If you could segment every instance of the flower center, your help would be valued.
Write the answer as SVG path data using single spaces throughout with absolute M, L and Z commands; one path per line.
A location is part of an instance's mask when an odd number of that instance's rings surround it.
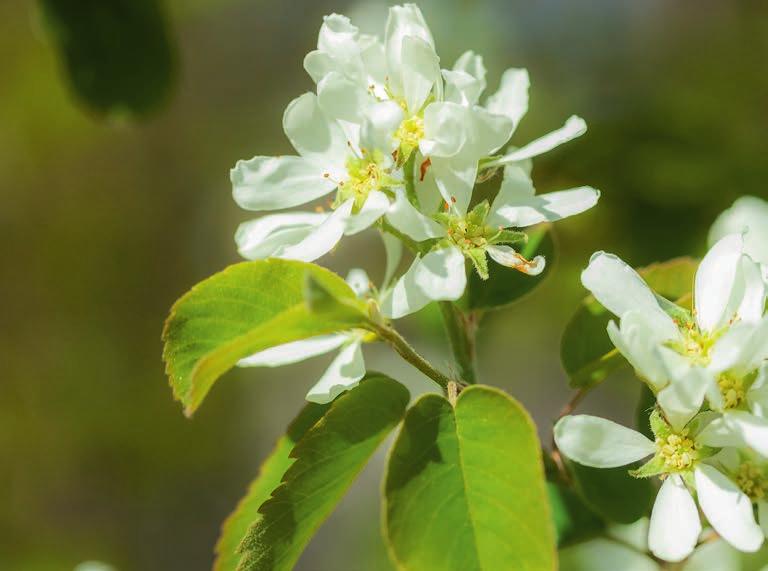
M 709 334 L 711 333 L 702 332 L 695 324 L 692 323 L 679 326 L 682 334 L 682 341 L 673 343 L 669 346 L 688 359 L 694 364 L 699 365 L 708 365 L 711 359 L 711 352 L 720 333 Z
M 423 118 L 417 115 L 415 115 L 402 121 L 395 134 L 395 138 L 400 141 L 401 147 L 406 147 L 413 149 L 418 146 L 419 142 L 424 136 L 424 122 Z
M 671 434 L 665 437 L 657 438 L 655 443 L 659 457 L 663 460 L 665 466 L 669 471 L 676 472 L 684 471 L 689 469 L 699 460 L 698 445 L 693 439 L 688 437 L 688 429 L 684 429 L 680 434 Z
M 736 475 L 736 482 L 742 491 L 754 502 L 765 499 L 768 494 L 768 481 L 763 470 L 752 462 L 745 462 L 741 464 Z
M 727 374 L 722 374 L 718 380 L 718 386 L 723 398 L 725 409 L 731 409 L 736 408 L 741 405 L 745 398 L 746 392 L 743 379 Z
M 371 191 L 384 187 L 387 179 L 387 173 L 376 156 L 372 157 L 363 156 L 363 158 L 351 157 L 347 160 L 346 165 L 348 177 L 346 181 L 339 183 L 337 203 L 340 204 L 350 199 L 354 199 L 354 210 L 361 209 Z
M 450 218 L 448 221 L 446 230 L 449 241 L 462 250 L 469 250 L 486 247 L 488 243 L 489 228 L 484 225 L 476 224 L 462 217 L 455 216 Z

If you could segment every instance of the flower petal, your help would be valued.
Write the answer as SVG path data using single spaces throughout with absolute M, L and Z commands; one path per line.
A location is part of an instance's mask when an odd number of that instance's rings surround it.
M 294 207 L 316 199 L 330 193 L 337 184 L 324 176 L 321 168 L 302 157 L 293 156 L 271 157 L 258 156 L 248 160 L 239 160 L 230 172 L 230 177 L 233 187 L 233 196 L 236 203 L 242 208 L 249 210 L 271 210 Z
M 564 143 L 583 135 L 587 129 L 586 123 L 579 117 L 575 116 L 571 116 L 562 128 L 541 137 L 493 162 L 494 166 L 512 163 L 537 156 L 547 152 Z
M 660 307 L 653 292 L 638 273 L 615 255 L 600 251 L 592 255 L 588 266 L 581 274 L 582 283 L 604 307 L 619 317 L 630 310 L 650 311 L 658 314 Z M 671 317 L 668 322 L 674 327 Z
M 431 218 L 424 215 L 410 203 L 403 188 L 395 188 L 396 199 L 387 214 L 387 219 L 392 226 L 399 231 L 418 242 L 432 238 L 436 238 L 445 236 L 445 230 L 441 225 Z
M 404 118 L 403 110 L 396 102 L 389 100 L 370 105 L 364 112 L 360 140 L 360 146 L 369 151 L 378 150 L 389 155 L 397 147 L 398 143 L 394 138 L 394 134 Z
M 714 467 L 706 464 L 699 464 L 694 472 L 699 505 L 712 526 L 723 539 L 740 551 L 749 552 L 757 551 L 764 541 L 764 534 L 755 521 L 751 500 L 742 492 L 736 484 Z
M 345 279 L 346 282 L 358 297 L 362 297 L 369 293 L 371 286 L 371 281 L 365 270 L 358 268 L 352 268 Z
M 675 378 L 662 390 L 657 394 L 657 401 L 674 430 L 681 431 L 690 420 L 699 412 L 707 390 L 715 381 L 706 371 L 698 367 L 689 367 L 685 375 L 679 378 Z
M 585 542 L 566 547 L 559 552 L 559 571 L 614 571 L 618 570 L 627 571 L 661 571 L 661 567 L 649 557 L 621 543 L 603 538 L 598 538 Z
M 586 415 L 573 415 L 561 418 L 554 428 L 554 437 L 559 450 L 570 459 L 582 465 L 599 468 L 608 468 L 624 466 L 653 454 L 655 450 L 654 443 L 638 432 L 603 418 Z
M 363 112 L 370 100 L 368 93 L 361 85 L 335 71 L 331 71 L 321 79 L 317 86 L 317 98 L 318 104 L 327 117 L 358 124 L 362 123 Z
M 731 326 L 716 342 L 712 350 L 710 368 L 717 372 L 730 371 L 738 375 L 746 375 L 752 372 L 762 364 L 768 357 L 768 315 L 758 323 L 737 323 Z
M 235 238 L 239 254 L 246 259 L 253 260 L 279 256 L 285 247 L 299 243 L 330 216 L 324 213 L 292 212 L 265 216 L 241 224 L 236 231 Z
M 741 557 L 739 552 L 733 548 L 726 542 L 720 539 L 710 539 L 698 546 L 682 567 L 682 571 L 711 571 L 716 570 L 729 571 L 742 570 Z
M 739 234 L 733 234 L 722 239 L 710 249 L 702 261 L 696 273 L 694 289 L 694 294 L 697 323 L 703 331 L 713 331 L 734 316 L 728 314 L 728 309 L 731 302 L 737 279 L 737 272 L 741 262 L 743 246 L 743 237 Z
M 649 532 L 649 547 L 652 553 L 661 559 L 672 562 L 681 561 L 691 554 L 695 547 L 702 528 L 697 508 L 693 499 L 679 475 L 673 474 L 665 479 L 659 491 L 652 510 Z
M 283 258 L 309 262 L 313 261 L 327 253 L 336 245 L 343 235 L 352 209 L 353 202 L 351 198 L 335 210 L 316 229 L 300 242 L 284 248 L 279 257 Z
M 313 93 L 305 93 L 291 102 L 284 113 L 283 126 L 285 132 L 294 147 L 302 157 L 307 158 L 320 165 L 328 171 L 335 175 L 343 168 L 349 153 L 347 143 L 347 138 L 339 124 L 323 112 L 318 101 L 318 97 Z
M 355 340 L 344 347 L 333 361 L 320 379 L 309 391 L 306 396 L 307 401 L 323 404 L 330 402 L 343 392 L 356 386 L 365 374 L 365 365 L 361 348 L 360 340 Z
M 298 362 L 327 353 L 343 345 L 348 339 L 347 334 L 334 334 L 316 337 L 275 346 L 240 360 L 237 365 L 241 367 L 276 367 Z
M 443 70 L 442 74 L 445 80 L 445 100 L 466 106 L 475 105 L 486 86 L 486 70 L 481 56 L 477 55 L 473 51 L 469 50 L 460 56 L 454 65 L 452 70 Z
M 744 238 L 745 242 L 744 251 L 757 262 L 768 265 L 768 201 L 752 196 L 743 196 L 735 201 L 731 207 L 720 215 L 711 228 L 709 236 L 709 242 L 712 246 L 722 238 L 730 234 L 740 234 L 745 233 Z
M 756 416 L 746 411 L 736 410 L 729 410 L 723 415 L 723 419 L 726 425 L 732 432 L 740 437 L 742 443 L 763 456 L 768 458 L 768 419 Z
M 403 38 L 402 47 L 402 60 L 401 74 L 404 96 L 408 111 L 412 114 L 419 112 L 436 82 L 440 80 L 440 74 L 439 59 L 432 45 L 421 38 L 409 35 Z
M 357 214 L 349 215 L 347 218 L 344 229 L 344 234 L 351 235 L 358 233 L 370 227 L 389 210 L 390 206 L 389 198 L 383 192 L 377 191 L 371 191 L 361 209 Z
M 466 274 L 463 254 L 457 248 L 446 248 L 431 251 L 422 258 L 416 258 L 410 268 L 384 297 L 381 304 L 382 312 L 386 317 L 397 318 L 416 312 L 432 301 L 445 300 L 456 300 L 462 295 L 466 286 Z
M 402 258 L 403 244 L 399 238 L 389 233 L 382 232 L 381 235 L 385 250 L 386 260 L 384 278 L 382 282 L 381 289 L 383 291 L 387 289 L 391 280 L 398 268 Z
M 513 132 L 528 109 L 530 80 L 526 69 L 509 68 L 503 73 L 499 89 L 487 99 L 485 107 L 489 112 L 505 116 L 513 122 Z
M 318 36 L 318 41 L 317 45 L 318 49 L 324 52 L 329 53 L 332 57 L 343 60 L 350 60 L 359 54 L 358 39 L 359 32 L 357 27 L 353 25 L 348 17 L 335 13 L 324 17 Z
M 546 265 L 546 261 L 544 257 L 540 255 L 535 256 L 532 260 L 528 260 L 518 253 L 511 246 L 505 245 L 493 245 L 487 247 L 486 251 L 491 258 L 498 263 L 504 266 L 515 269 L 527 275 L 536 276 L 542 273 Z
M 523 168 L 517 165 L 507 165 L 504 170 L 504 177 L 499 191 L 491 207 L 488 221 L 488 225 L 521 228 L 547 221 L 553 222 L 585 211 L 591 208 L 597 203 L 600 192 L 590 187 L 584 187 L 554 192 L 536 196 L 532 181 Z
M 464 161 L 461 157 L 454 157 L 445 159 L 434 157 L 431 160 L 431 171 L 440 194 L 452 213 L 461 215 L 466 214 L 472 195 L 478 170 L 477 160 Z
M 414 4 L 406 4 L 401 6 L 394 6 L 390 7 L 385 29 L 385 38 L 384 43 L 389 79 L 392 88 L 396 93 L 401 94 L 403 87 L 400 72 L 404 63 L 403 46 L 405 37 L 412 36 L 421 39 L 434 48 L 434 41 L 431 33 L 418 6 Z
M 733 426 L 729 424 L 722 415 L 710 421 L 696 436 L 696 441 L 704 445 L 716 448 L 721 447 L 740 447 L 744 446 L 743 438 L 735 431 Z
M 447 158 L 457 155 L 464 146 L 470 135 L 468 109 L 459 104 L 447 102 L 435 102 L 427 106 L 424 112 L 424 136 L 420 142 L 420 150 L 424 156 Z

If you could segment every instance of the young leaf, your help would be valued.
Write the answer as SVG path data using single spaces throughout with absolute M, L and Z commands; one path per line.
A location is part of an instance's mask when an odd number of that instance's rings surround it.
M 92 110 L 101 113 L 144 115 L 154 110 L 166 101 L 176 80 L 176 54 L 172 46 L 164 9 L 160 0 L 41 0 L 46 26 L 53 39 L 73 90 Z
M 236 571 L 240 558 L 238 548 L 250 527 L 262 517 L 257 510 L 270 496 L 273 490 L 278 487 L 285 472 L 294 461 L 290 454 L 296 444 L 306 433 L 328 410 L 331 404 L 322 404 L 308 403 L 289 426 L 285 434 L 277 442 L 271 454 L 262 465 L 257 476 L 251 483 L 246 494 L 240 501 L 234 511 L 223 524 L 221 534 L 216 546 L 216 558 L 212 571 Z
M 607 325 L 612 319 L 618 320 L 592 297 L 587 296 L 567 325 L 561 340 L 561 360 L 570 380 L 570 385 L 574 388 L 586 388 L 600 383 L 625 362 L 623 358 L 613 346 L 606 332 Z M 679 305 L 685 306 L 689 302 L 695 273 L 698 263 L 690 258 L 677 258 L 667 262 L 654 264 L 638 270 L 640 274 L 654 291 L 668 300 L 673 300 Z
M 244 357 L 276 345 L 356 327 L 366 323 L 365 306 L 342 279 L 328 270 L 309 263 L 277 259 L 270 259 L 236 264 L 198 284 L 174 304 L 163 333 L 164 348 L 163 356 L 175 398 L 183 403 L 187 415 L 192 414 L 200 404 L 215 381 Z M 329 293 L 345 303 L 345 311 L 316 313 L 311 311 L 304 299 L 305 278 L 308 274 Z
M 468 569 L 542 571 L 555 569 L 555 537 L 545 485 L 540 446 L 530 417 L 517 402 L 499 390 L 475 384 L 461 392 L 454 407 L 442 396 L 431 394 L 424 396 L 409 411 L 389 458 L 385 487 L 385 531 L 398 569 L 419 571 L 429 569 L 464 571 Z
M 486 280 L 473 271 L 469 277 L 465 302 L 468 310 L 489 310 L 502 308 L 514 302 L 530 292 L 543 282 L 550 273 L 555 262 L 556 249 L 551 226 L 541 225 L 528 232 L 528 240 L 526 244 L 516 249 L 527 259 L 531 259 L 537 255 L 545 255 L 547 266 L 539 276 L 531 276 L 514 269 L 506 267 L 491 261 L 488 268 L 489 278 Z
M 611 522 L 624 523 L 633 523 L 643 516 L 648 515 L 655 496 L 655 492 L 652 482 L 647 479 L 638 479 L 631 476 L 628 471 L 633 466 L 627 466 L 608 469 L 586 467 L 570 461 L 569 466 L 575 481 L 577 490 L 584 501 L 588 506 Z
M 318 527 L 329 515 L 381 442 L 401 420 L 409 399 L 408 390 L 398 382 L 381 375 L 369 375 L 359 386 L 339 397 L 324 416 L 297 443 L 290 455 L 295 461 L 284 474 L 282 483 L 259 509 L 261 517 L 249 530 L 240 547 L 242 555 L 238 571 L 290 570 Z

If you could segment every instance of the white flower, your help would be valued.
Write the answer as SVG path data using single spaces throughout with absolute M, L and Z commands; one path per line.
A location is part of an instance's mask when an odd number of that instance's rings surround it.
M 333 213 L 323 214 L 303 212 L 268 216 L 244 224 L 237 230 L 236 239 L 241 254 L 250 259 L 270 256 L 311 261 L 330 251 L 344 234 L 354 234 L 370 226 L 388 210 L 390 203 L 386 194 L 392 186 L 400 185 L 401 181 L 393 177 L 393 164 L 385 134 L 388 130 L 386 108 L 372 107 L 367 112 L 358 139 L 349 140 L 340 125 L 319 107 L 317 95 L 306 93 L 293 101 L 286 110 L 283 122 L 285 132 L 299 155 L 275 157 L 258 156 L 248 161 L 239 161 L 231 172 L 234 199 L 241 207 L 251 210 L 275 210 L 297 206 L 324 196 L 336 190 Z
M 745 196 L 736 200 L 733 205 L 719 216 L 711 228 L 709 235 L 710 246 L 728 234 L 745 233 L 745 252 L 757 262 L 761 264 L 764 278 L 768 281 L 768 201 L 752 196 Z
M 325 335 L 276 346 L 257 353 L 238 362 L 239 367 L 275 367 L 295 363 L 339 349 L 339 353 L 321 377 L 305 396 L 309 402 L 323 403 L 330 402 L 343 392 L 355 387 L 364 376 L 366 371 L 361 347 L 363 343 L 370 340 L 370 334 L 361 330 L 352 330 L 329 335 Z M 350 271 L 346 281 L 359 297 L 368 296 L 370 289 L 370 282 L 364 270 L 355 269 Z
M 522 165 L 508 165 L 504 170 L 504 177 L 499 191 L 491 206 L 485 201 L 464 216 L 451 211 L 429 218 L 417 211 L 400 190 L 388 217 L 389 222 L 403 233 L 421 240 L 438 239 L 435 248 L 422 257 L 417 257 L 412 266 L 383 300 L 384 315 L 399 317 L 417 311 L 431 301 L 442 300 L 457 300 L 462 294 L 466 284 L 465 258 L 470 261 L 483 279 L 488 279 L 489 271 L 486 255 L 500 265 L 513 268 L 530 275 L 538 275 L 544 270 L 545 260 L 541 255 L 529 261 L 516 251 L 513 246 L 524 242 L 527 236 L 512 229 L 527 227 L 544 222 L 553 222 L 582 212 L 595 205 L 599 197 L 599 192 L 589 187 L 581 187 L 537 196 L 527 169 Z
M 695 419 L 683 430 L 676 430 L 662 421 L 660 415 L 652 416 L 652 426 L 656 438 L 655 442 L 635 431 L 601 418 L 584 415 L 566 416 L 558 422 L 554 430 L 557 446 L 563 454 L 577 463 L 598 468 L 612 468 L 626 465 L 653 455 L 652 459 L 634 473 L 640 477 L 659 475 L 663 477 L 663 483 L 656 498 L 651 515 L 648 540 L 650 550 L 658 557 L 667 561 L 681 561 L 690 555 L 695 547 L 702 529 L 698 511 L 691 490 L 695 490 L 699 506 L 711 525 L 723 539 L 741 551 L 754 552 L 763 544 L 764 534 L 755 522 L 750 498 L 726 475 L 707 461 L 712 453 L 698 438 L 706 422 L 706 416 Z
M 607 330 L 611 340 L 658 396 L 658 400 L 667 417 L 677 429 L 683 426 L 699 411 L 705 396 L 714 410 L 725 410 L 746 406 L 745 392 L 752 383 L 758 367 L 768 356 L 768 321 L 764 316 L 766 288 L 755 262 L 745 255 L 742 234 L 732 234 L 723 238 L 712 247 L 700 264 L 695 277 L 693 315 L 655 294 L 635 271 L 614 255 L 598 252 L 592 258 L 588 267 L 582 274 L 582 282 L 605 307 L 620 318 L 620 326 L 611 321 Z

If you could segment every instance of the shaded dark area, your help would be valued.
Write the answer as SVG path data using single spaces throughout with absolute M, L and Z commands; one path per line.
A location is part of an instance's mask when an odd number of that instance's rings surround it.
M 232 238 L 237 223 L 251 217 L 232 202 L 227 171 L 240 158 L 291 152 L 281 129 L 281 113 L 291 99 L 314 86 L 300 66 L 304 54 L 313 48 L 323 13 L 344 12 L 368 31 L 381 31 L 387 3 L 375 1 L 172 0 L 161 6 L 148 0 L 113 3 L 129 10 L 113 20 L 104 1 L 73 20 L 78 30 L 94 26 L 104 32 L 104 43 L 89 43 L 78 31 L 72 49 L 101 74 L 81 79 L 107 117 L 97 121 L 64 80 L 57 36 L 49 36 L 38 2 L 7 0 L 0 4 L 0 241 L 2 248 L 0 355 L 0 447 L 6 460 L 0 473 L 0 569 L 58 571 L 88 559 L 101 559 L 124 571 L 208 570 L 219 528 L 331 357 L 279 369 L 237 371 L 220 381 L 193 420 L 186 420 L 171 396 L 160 359 L 160 330 L 171 303 L 194 283 L 238 260 Z M 598 208 L 558 225 L 558 264 L 543 285 L 516 305 L 488 316 L 480 333 L 480 380 L 506 388 L 532 411 L 547 442 L 550 423 L 570 394 L 558 357 L 561 331 L 584 295 L 577 278 L 593 250 L 610 250 L 636 265 L 704 252 L 707 230 L 716 215 L 742 193 L 768 198 L 768 73 L 768 6 L 765 2 L 566 1 L 428 0 L 421 3 L 446 67 L 468 47 L 485 55 L 491 91 L 506 66 L 528 67 L 532 80 L 531 107 L 513 141 L 517 146 L 558 126 L 573 112 L 587 119 L 589 133 L 535 161 L 533 176 L 540 193 L 588 184 L 603 190 Z M 381 458 L 377 456 L 301 558 L 298 569 L 345 571 L 391 569 L 379 535 Z M 610 378 L 581 407 L 631 425 L 639 384 L 626 375 Z M 360 264 L 377 280 L 382 274 L 383 252 L 376 235 L 366 233 L 350 238 L 322 262 L 342 273 Z M 405 334 L 440 367 L 450 366 L 436 310 L 402 324 Z M 420 388 L 420 378 L 381 347 L 365 348 L 367 365 Z M 114 108 L 149 108 L 173 93 L 146 122 L 115 121 Z M 147 61 L 147 49 L 162 44 L 168 55 L 147 71 L 110 65 Z M 117 20 L 137 22 L 133 32 L 109 31 Z M 75 3 L 46 1 L 46 5 L 69 10 Z M 137 96 L 129 86 L 138 79 L 146 84 Z M 168 92 L 160 68 L 172 70 Z

